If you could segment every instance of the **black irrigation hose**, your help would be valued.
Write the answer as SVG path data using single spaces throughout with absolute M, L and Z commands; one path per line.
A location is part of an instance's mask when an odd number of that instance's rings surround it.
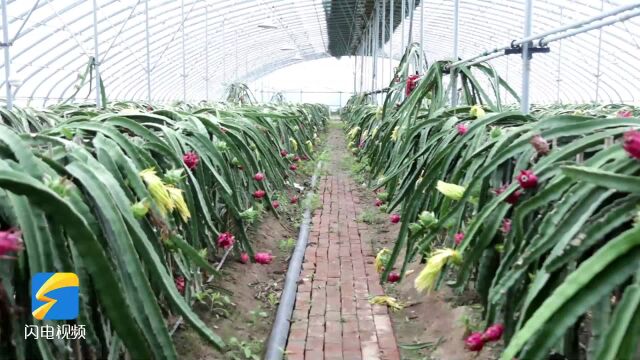
M 295 303 L 298 282 L 307 245 L 311 221 L 311 203 L 305 210 L 296 245 L 290 260 L 281 297 L 272 329 L 266 348 L 265 360 L 282 360 L 283 358 L 290 327 L 290 321 Z M 321 167 L 321 161 L 319 161 L 315 172 L 311 180 L 311 192 L 307 195 L 307 199 L 311 197 L 317 181 L 319 170 Z

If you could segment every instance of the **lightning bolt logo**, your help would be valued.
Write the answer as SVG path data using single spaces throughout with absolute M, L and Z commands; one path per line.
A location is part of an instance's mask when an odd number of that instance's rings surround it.
M 78 313 L 78 306 L 79 280 L 76 274 L 72 273 L 37 273 L 32 280 L 32 313 L 35 319 L 40 320 L 71 320 L 76 318 Z M 52 291 L 59 290 L 56 294 L 55 298 L 47 296 Z

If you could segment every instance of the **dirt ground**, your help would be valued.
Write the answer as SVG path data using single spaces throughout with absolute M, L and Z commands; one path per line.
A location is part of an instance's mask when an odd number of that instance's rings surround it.
M 249 235 L 254 241 L 253 245 L 256 251 L 268 251 L 275 255 L 274 261 L 269 265 L 243 264 L 234 259 L 229 259 L 222 268 L 224 278 L 213 283 L 231 292 L 229 298 L 232 303 L 225 307 L 229 313 L 227 317 L 218 317 L 208 306 L 196 304 L 195 309 L 208 326 L 228 343 L 231 337 L 237 338 L 240 345 L 231 347 L 238 354 L 246 347 L 260 358 L 264 343 L 269 335 L 287 268 L 289 254 L 289 250 L 282 246 L 281 241 L 290 237 L 297 237 L 297 230 L 292 226 L 286 226 L 269 213 L 260 223 L 257 228 L 250 231 Z M 233 358 L 231 353 L 223 355 L 206 342 L 192 329 L 184 324 L 173 337 L 180 357 L 184 359 L 214 360 Z
M 385 292 L 407 305 L 404 309 L 391 314 L 395 334 L 400 348 L 402 360 L 487 360 L 499 358 L 498 350 L 488 345 L 478 354 L 464 349 L 464 340 L 468 332 L 466 323 L 479 324 L 481 308 L 477 305 L 473 305 L 473 297 L 466 293 L 464 299 L 457 296 L 445 285 L 430 294 L 418 294 L 413 285 L 414 280 L 424 265 L 416 261 L 408 269 L 413 272 L 404 278 L 400 284 L 385 284 Z M 359 221 L 367 223 L 369 227 L 369 233 L 373 234 L 371 244 L 376 252 L 385 247 L 392 249 L 400 226 L 389 223 L 389 214 L 380 212 L 374 205 L 375 193 L 365 186 L 362 176 L 354 173 L 355 178 L 363 181 L 363 185 L 360 190 L 361 203 L 363 207 Z M 344 152 L 342 165 L 353 170 L 359 167 L 351 155 Z

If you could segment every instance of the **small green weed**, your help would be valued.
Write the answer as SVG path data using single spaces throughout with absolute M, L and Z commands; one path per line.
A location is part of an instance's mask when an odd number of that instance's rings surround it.
M 377 219 L 377 214 L 371 210 L 367 209 L 365 209 L 358 217 L 358 221 L 361 222 L 368 224 L 372 224 L 376 223 Z
M 259 341 L 240 341 L 235 337 L 231 337 L 228 342 L 228 350 L 226 354 L 227 358 L 234 360 L 260 360 L 260 355 L 262 348 L 262 343 Z
M 289 238 L 281 240 L 280 239 L 279 248 L 282 252 L 288 253 L 292 251 L 296 244 L 296 240 L 294 238 L 290 237 Z

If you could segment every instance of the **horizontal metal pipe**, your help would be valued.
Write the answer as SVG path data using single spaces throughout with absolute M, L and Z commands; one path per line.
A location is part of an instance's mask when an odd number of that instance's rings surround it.
M 573 36 L 588 31 L 596 29 L 640 15 L 640 12 L 634 11 L 603 22 L 596 22 L 596 21 L 623 13 L 630 10 L 640 7 L 640 1 L 635 1 L 630 4 L 624 5 L 589 18 L 569 24 L 538 34 L 516 40 L 506 46 L 487 51 L 475 56 L 452 63 L 448 67 L 454 67 L 463 64 L 473 62 L 473 64 L 488 60 L 478 61 L 495 53 L 497 55 L 489 59 L 504 56 L 503 51 L 512 47 L 526 43 L 531 41 L 540 39 L 542 45 L 568 37 Z M 547 36 L 556 34 L 560 35 L 545 39 Z M 574 28 L 575 30 L 567 32 L 566 31 Z M 584 26 L 588 24 L 592 25 Z

